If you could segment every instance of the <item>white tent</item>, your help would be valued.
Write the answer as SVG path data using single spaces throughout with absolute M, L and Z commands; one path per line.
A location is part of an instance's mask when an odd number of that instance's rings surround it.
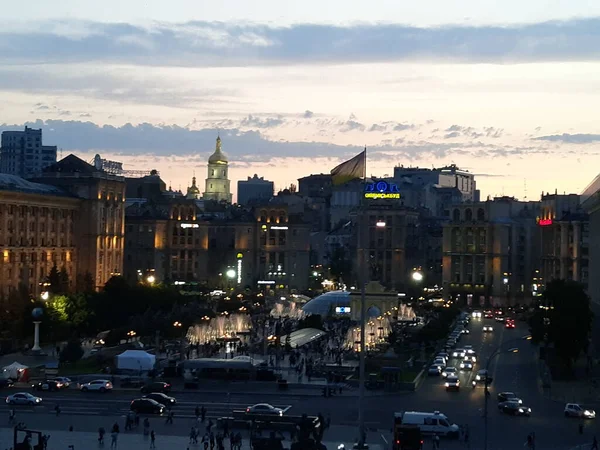
M 28 367 L 19 363 L 15 361 L 11 364 L 3 368 L 3 376 L 5 379 L 10 378 L 14 380 L 18 380 L 22 374 L 24 370 L 28 368 Z
M 116 365 L 118 369 L 125 369 L 143 371 L 148 371 L 154 368 L 156 359 L 155 356 L 144 351 L 138 350 L 126 350 L 126 351 L 116 356 Z

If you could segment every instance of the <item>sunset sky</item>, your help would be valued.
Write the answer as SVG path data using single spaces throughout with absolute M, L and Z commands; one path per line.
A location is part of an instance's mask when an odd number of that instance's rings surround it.
M 203 185 L 208 157 L 219 132 L 231 163 L 230 174 L 235 197 L 236 181 L 257 174 L 274 181 L 278 190 L 311 173 L 325 172 L 368 146 L 368 173 L 374 175 L 392 174 L 394 165 L 431 167 L 453 163 L 476 174 L 482 195 L 511 195 L 536 200 L 542 191 L 581 192 L 600 171 L 600 128 L 597 109 L 600 104 L 600 1 L 504 0 L 420 1 L 305 0 L 301 2 L 274 0 L 168 1 L 30 1 L 23 4 L 0 0 L 4 22 L 0 32 L 0 130 L 20 129 L 26 124 L 44 129 L 44 142 L 90 160 L 95 153 L 124 162 L 127 169 L 158 169 L 164 181 L 185 190 L 194 172 Z

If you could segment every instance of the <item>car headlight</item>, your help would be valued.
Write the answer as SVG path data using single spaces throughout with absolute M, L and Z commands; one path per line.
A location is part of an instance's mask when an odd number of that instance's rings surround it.
M 449 383 L 445 383 L 445 386 L 448 387 L 449 387 Z
M 588 416 L 592 415 L 592 412 L 588 410 L 585 410 L 584 413 L 584 415 Z
M 38 403 L 42 400 L 40 398 L 36 398 L 36 402 Z
M 477 374 L 475 378 L 477 381 L 481 380 L 481 377 L 478 375 Z

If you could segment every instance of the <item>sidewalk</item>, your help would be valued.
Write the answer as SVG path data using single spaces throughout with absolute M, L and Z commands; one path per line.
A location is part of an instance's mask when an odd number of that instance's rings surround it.
M 98 437 L 97 433 L 35 430 L 50 435 L 48 450 L 68 450 L 72 444 L 74 450 L 84 450 L 95 448 L 101 448 L 110 449 L 111 438 L 108 432 L 105 436 L 105 442 L 103 447 L 99 446 L 97 441 Z M 193 450 L 202 448 L 202 444 L 189 444 L 188 436 L 164 436 L 156 435 L 156 449 L 183 450 Z M 141 434 L 130 434 L 120 433 L 117 448 L 131 450 L 147 450 L 150 446 L 149 437 Z M 0 433 L 0 449 L 7 449 L 13 446 L 13 429 L 1 428 Z M 330 450 L 336 450 L 342 442 L 348 450 L 352 448 L 353 442 L 331 441 L 324 441 L 323 444 Z M 241 450 L 251 450 L 248 438 L 244 436 Z M 371 444 L 369 450 L 384 450 L 383 445 Z M 284 447 L 289 448 L 290 440 L 283 442 Z M 229 441 L 226 439 L 226 448 L 229 448 Z

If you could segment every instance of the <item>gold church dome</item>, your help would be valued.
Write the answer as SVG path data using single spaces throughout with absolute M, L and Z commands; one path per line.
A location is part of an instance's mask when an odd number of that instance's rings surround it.
M 210 156 L 208 162 L 214 164 L 228 164 L 228 159 L 226 155 L 222 152 L 221 144 L 221 140 L 220 137 L 217 137 L 216 144 L 215 152 Z

